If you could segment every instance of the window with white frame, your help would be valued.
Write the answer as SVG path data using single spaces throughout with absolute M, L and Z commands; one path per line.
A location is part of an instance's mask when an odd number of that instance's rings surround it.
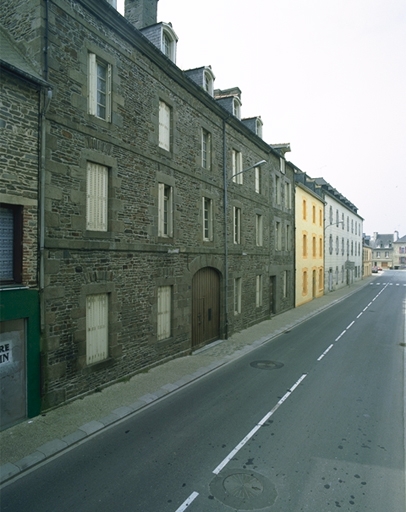
M 176 61 L 176 38 L 174 34 L 169 29 L 169 27 L 163 27 L 162 34 L 161 46 L 161 50 L 167 58 L 174 62 Z
M 342 237 L 341 244 L 341 254 L 344 255 L 345 250 L 345 246 L 344 237 Z
M 281 223 L 280 221 L 276 221 L 275 224 L 275 248 L 277 251 L 281 251 L 282 249 L 282 240 Z
M 256 245 L 258 246 L 262 246 L 263 244 L 263 216 L 259 214 L 256 214 Z
M 108 294 L 95 294 L 86 296 L 86 363 L 89 365 L 102 361 L 108 358 Z
M 331 233 L 329 236 L 329 254 L 332 255 L 333 251 L 333 237 Z
M 233 207 L 233 225 L 234 229 L 233 231 L 234 233 L 233 238 L 234 244 L 240 244 L 241 242 L 241 208 L 235 207 Z
M 234 279 L 234 314 L 236 315 L 241 313 L 241 309 L 242 289 L 242 278 L 240 277 Z
M 282 286 L 283 294 L 283 298 L 287 298 L 288 288 L 288 271 L 283 271 L 282 280 Z
M 285 174 L 286 170 L 285 169 L 285 159 L 281 157 L 280 156 L 279 163 L 279 169 L 282 174 Z
M 285 182 L 285 207 L 288 209 L 292 208 L 291 207 L 291 185 L 289 182 Z
M 163 237 L 173 237 L 173 188 L 169 185 L 162 183 L 158 183 L 158 236 Z
M 329 211 L 329 224 L 332 225 L 333 223 L 333 210 L 332 206 L 330 206 Z
M 290 251 L 291 249 L 291 226 L 292 225 L 288 224 L 286 226 L 286 234 L 285 245 L 285 249 L 286 251 Z
M 344 214 L 345 213 L 342 213 L 341 218 L 342 230 L 346 229 L 345 228 L 344 215 Z
M 281 203 L 281 181 L 279 177 L 280 176 L 275 176 L 275 197 L 276 205 L 280 205 Z
M 86 202 L 86 229 L 90 231 L 108 231 L 108 167 L 91 162 L 87 162 L 87 179 Z
M 164 286 L 158 287 L 157 296 L 157 339 L 158 341 L 166 339 L 171 337 L 172 301 L 172 286 Z
M 239 184 L 243 184 L 242 161 L 242 153 L 239 151 L 233 149 L 232 152 L 232 178 L 233 182 Z
M 109 122 L 111 121 L 111 93 L 112 83 L 111 78 L 112 72 L 111 65 L 103 61 L 93 53 L 89 53 L 88 78 L 88 103 L 89 113 L 94 116 Z
M 339 253 L 339 238 L 340 237 L 336 236 L 336 240 L 335 245 L 336 255 L 340 254 Z
M 169 152 L 171 148 L 171 108 L 168 104 L 163 101 L 159 101 L 159 147 Z
M 232 99 L 234 100 L 233 101 L 232 105 L 233 109 L 233 115 L 239 119 L 241 119 L 241 104 L 240 100 L 236 97 Z
M 256 167 L 254 168 L 255 184 L 255 192 L 259 194 L 261 193 L 261 169 L 260 167 Z
M 256 306 L 257 308 L 262 306 L 263 300 L 263 276 L 261 275 L 257 275 L 256 278 Z
M 213 77 L 208 71 L 205 71 L 204 74 L 204 90 L 212 96 L 213 96 L 213 92 L 214 88 L 213 83 L 214 82 Z
M 211 168 L 211 135 L 207 130 L 203 129 L 202 130 L 202 138 L 201 142 L 202 148 L 202 160 L 201 164 L 204 169 L 210 170 Z
M 213 241 L 213 203 L 212 199 L 205 197 L 201 200 L 203 201 L 203 241 Z

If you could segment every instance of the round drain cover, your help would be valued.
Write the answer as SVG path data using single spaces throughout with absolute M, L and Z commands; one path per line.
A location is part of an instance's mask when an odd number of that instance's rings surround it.
M 250 366 L 254 367 L 254 368 L 267 370 L 278 369 L 284 366 L 283 363 L 267 360 L 263 360 L 261 361 L 255 361 L 250 363 Z
M 212 480 L 210 487 L 211 492 L 214 497 L 223 503 L 228 506 L 242 511 L 259 510 L 263 508 L 268 507 L 275 502 L 277 495 L 274 485 L 262 475 L 251 470 L 233 469 L 223 471 Z

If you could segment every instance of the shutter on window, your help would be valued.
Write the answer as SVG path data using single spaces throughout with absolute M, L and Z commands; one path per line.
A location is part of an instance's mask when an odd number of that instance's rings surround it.
M 170 107 L 164 102 L 160 101 L 159 106 L 159 146 L 164 149 L 170 152 Z
M 88 90 L 89 114 L 96 115 L 97 109 L 97 101 L 96 97 L 97 93 L 97 76 L 96 59 L 96 55 L 92 53 L 89 53 L 88 86 Z
M 158 287 L 158 302 L 157 335 L 158 340 L 169 338 L 171 334 L 171 286 L 167 286 L 163 287 Z
M 158 236 L 164 236 L 164 198 L 165 186 L 163 183 L 159 183 L 158 186 Z
M 107 218 L 108 184 L 108 168 L 89 162 L 87 172 L 87 230 L 103 231 L 107 231 Z
M 107 95 L 106 100 L 106 121 L 111 122 L 112 102 L 112 68 L 110 64 L 108 64 L 107 67 L 107 85 L 106 83 L 107 88 L 106 95 Z
M 108 358 L 108 298 L 107 294 L 89 295 L 86 300 L 87 309 L 86 314 L 86 361 L 88 365 Z

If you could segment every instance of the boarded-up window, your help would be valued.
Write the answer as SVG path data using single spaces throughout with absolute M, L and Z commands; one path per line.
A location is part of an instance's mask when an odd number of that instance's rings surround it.
M 162 101 L 160 101 L 159 104 L 159 147 L 160 147 L 170 152 L 170 146 L 171 124 L 171 109 L 169 105 Z
M 256 278 L 256 307 L 260 307 L 262 306 L 263 288 L 263 280 L 262 275 L 257 275 Z
M 86 226 L 87 230 L 96 231 L 107 231 L 107 222 L 108 185 L 108 168 L 104 166 L 89 162 L 88 161 L 87 170 L 87 207 Z
M 172 293 L 172 286 L 164 286 L 158 288 L 157 319 L 157 339 L 162 340 L 171 337 L 171 325 Z
M 234 279 L 234 314 L 236 315 L 241 313 L 241 309 L 242 289 L 242 278 L 238 278 Z
M 86 297 L 86 361 L 88 365 L 107 359 L 108 355 L 108 294 L 95 294 Z

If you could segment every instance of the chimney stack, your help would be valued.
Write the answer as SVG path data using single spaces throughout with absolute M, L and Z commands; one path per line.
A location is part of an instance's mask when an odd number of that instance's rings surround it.
M 125 18 L 134 26 L 139 30 L 157 23 L 157 4 L 158 0 L 125 0 Z

